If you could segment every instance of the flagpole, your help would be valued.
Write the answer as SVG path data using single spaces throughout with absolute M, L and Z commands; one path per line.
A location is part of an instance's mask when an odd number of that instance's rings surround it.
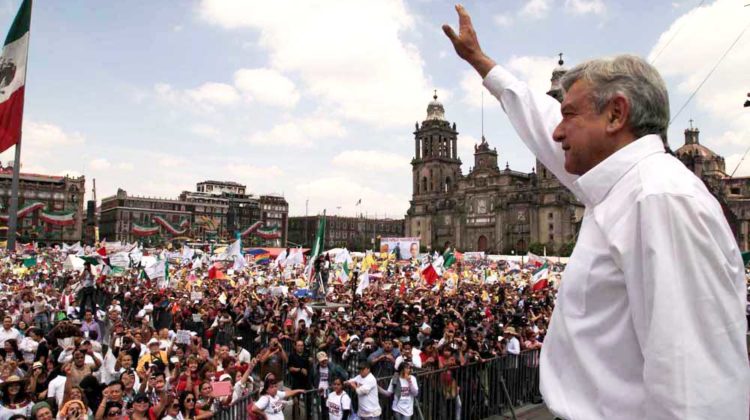
M 21 129 L 19 135 L 18 141 L 15 146 L 15 151 L 11 190 L 11 194 L 9 206 L 9 218 L 7 244 L 8 250 L 15 251 L 17 227 L 18 197 L 18 193 L 20 177 L 20 163 L 23 117 L 23 108 L 25 105 L 25 99 L 22 106 Z M 31 22 L 31 14 L 33 7 L 33 1 L 29 0 L 29 17 L 28 40 L 26 51 L 26 57 L 24 71 L 24 91 L 27 84 L 27 72 L 29 64 L 28 58 L 30 46 Z
M 8 250 L 13 251 L 15 250 L 16 241 L 17 223 L 18 201 L 18 195 L 20 172 L 21 134 L 15 146 L 15 154 L 12 178 L 10 203 L 9 208 L 9 218 L 8 229 L 7 246 Z

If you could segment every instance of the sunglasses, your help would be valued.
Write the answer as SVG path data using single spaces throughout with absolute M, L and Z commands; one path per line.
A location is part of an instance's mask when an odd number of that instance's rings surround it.
M 108 416 L 116 416 L 121 415 L 122 412 L 120 410 L 116 410 L 114 411 L 110 411 L 108 414 Z

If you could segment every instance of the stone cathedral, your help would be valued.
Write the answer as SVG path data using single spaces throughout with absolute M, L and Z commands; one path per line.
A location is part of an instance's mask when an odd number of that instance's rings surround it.
M 421 124 L 417 123 L 414 134 L 415 154 L 411 163 L 413 176 L 413 194 L 405 219 L 406 235 L 420 237 L 422 244 L 435 249 L 441 249 L 449 242 L 461 251 L 483 251 L 492 253 L 515 254 L 526 253 L 532 244 L 546 248 L 548 254 L 567 254 L 572 250 L 584 211 L 583 205 L 537 159 L 535 168 L 529 173 L 509 169 L 507 162 L 503 170 L 498 167 L 498 151 L 482 136 L 481 143 L 474 147 L 474 165 L 465 176 L 461 173 L 461 162 L 457 154 L 457 132 L 455 123 L 446 121 L 444 108 L 435 95 L 427 108 L 427 117 Z M 674 154 L 702 180 L 720 203 L 742 251 L 750 251 L 750 176 L 735 176 L 733 168 L 727 174 L 723 158 L 700 143 L 698 129 L 693 127 L 692 123 L 685 131 L 684 143 Z M 565 72 L 561 59 L 551 78 L 551 89 L 547 94 L 562 102 L 562 90 L 558 81 Z
M 460 251 L 479 251 L 510 254 L 526 253 L 531 244 L 542 244 L 550 255 L 573 244 L 584 210 L 582 204 L 538 161 L 530 173 L 510 169 L 507 163 L 502 170 L 498 165 L 498 150 L 490 146 L 483 135 L 480 144 L 475 145 L 474 165 L 465 176 L 461 172 L 461 161 L 457 154 L 457 126 L 446 120 L 444 108 L 435 95 L 427 108 L 427 117 L 421 124 L 417 123 L 414 134 L 415 154 L 411 163 L 413 175 L 413 194 L 405 221 L 407 236 L 421 237 L 421 243 L 435 249 L 442 249 L 448 241 Z M 561 60 L 552 75 L 552 86 L 548 94 L 561 101 L 562 95 L 558 80 L 565 72 Z

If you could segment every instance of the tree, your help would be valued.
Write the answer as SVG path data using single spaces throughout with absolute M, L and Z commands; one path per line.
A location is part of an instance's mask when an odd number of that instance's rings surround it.
M 561 245 L 559 250 L 558 251 L 559 256 L 564 257 L 569 257 L 572 253 L 573 250 L 575 246 L 575 242 L 568 242 Z
M 530 252 L 537 255 L 543 255 L 545 251 L 545 245 L 541 243 L 537 242 L 536 242 L 529 244 L 528 251 Z M 549 249 L 548 247 L 548 251 L 550 251 Z

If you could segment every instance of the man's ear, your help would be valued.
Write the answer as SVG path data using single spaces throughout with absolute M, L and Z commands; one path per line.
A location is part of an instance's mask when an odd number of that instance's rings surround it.
M 621 130 L 626 129 L 630 113 L 630 102 L 624 95 L 618 94 L 611 99 L 606 108 L 607 123 L 606 130 L 607 134 L 613 134 Z

